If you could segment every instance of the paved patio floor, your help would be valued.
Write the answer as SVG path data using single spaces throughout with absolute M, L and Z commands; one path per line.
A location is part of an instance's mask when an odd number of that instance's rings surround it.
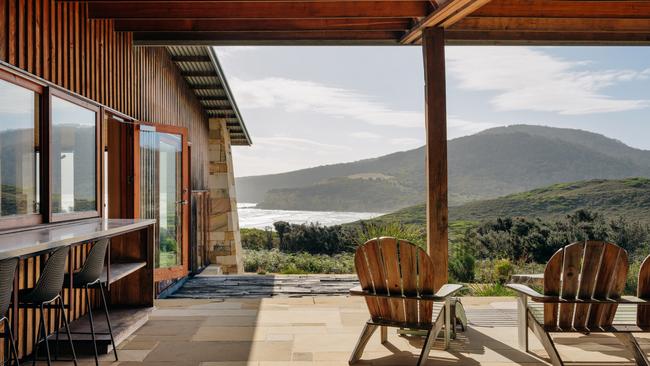
M 343 296 L 323 297 L 206 300 L 186 299 L 160 300 L 149 321 L 138 331 L 119 346 L 120 363 L 110 363 L 111 355 L 105 356 L 102 365 L 141 365 L 260 366 L 345 365 L 368 315 L 362 299 Z M 523 353 L 516 347 L 515 304 L 513 298 L 464 298 L 463 302 L 468 310 L 471 323 L 469 329 L 453 341 L 448 351 L 441 350 L 442 342 L 436 342 L 427 365 L 542 365 L 547 363 L 542 348 L 531 333 L 531 349 L 538 355 Z M 582 336 L 578 335 L 560 335 L 555 338 L 562 357 L 573 364 L 592 365 L 633 364 L 625 351 L 613 336 L 603 335 Z M 381 346 L 378 332 L 371 339 L 362 358 L 361 365 L 415 365 L 421 344 L 421 339 L 406 339 L 389 330 L 389 343 Z M 642 339 L 644 346 L 650 344 L 647 339 Z

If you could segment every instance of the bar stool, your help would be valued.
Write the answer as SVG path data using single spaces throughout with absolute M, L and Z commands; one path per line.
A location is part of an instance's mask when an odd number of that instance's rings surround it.
M 3 365 L 13 365 L 12 358 L 16 365 L 19 365 L 17 349 L 10 322 L 6 315 L 10 306 L 13 289 L 15 271 L 17 267 L 18 258 L 11 258 L 0 261 L 0 323 L 4 321 L 5 331 L 3 336 L 6 340 L 8 337 L 10 351 L 7 360 L 3 362 Z
M 65 273 L 66 260 L 68 256 L 69 248 L 68 246 L 55 249 L 50 255 L 45 264 L 38 280 L 34 287 L 29 289 L 24 289 L 19 291 L 19 306 L 25 308 L 40 309 L 40 324 L 38 332 L 35 332 L 35 346 L 32 365 L 36 365 L 40 343 L 44 341 L 47 353 L 47 363 L 51 366 L 51 359 L 49 343 L 48 339 L 51 335 L 45 326 L 45 322 L 44 309 L 54 307 L 57 311 L 56 319 L 57 327 L 56 332 L 58 336 L 58 326 L 59 316 L 63 317 L 64 325 L 67 333 L 74 364 L 77 365 L 77 360 L 71 335 L 69 325 L 61 294 Z
M 95 364 L 99 366 L 98 357 L 98 352 L 96 339 L 96 335 L 110 335 L 115 361 L 118 361 L 118 355 L 108 311 L 108 307 L 103 287 L 106 280 L 102 278 L 102 274 L 109 241 L 108 239 L 103 239 L 96 242 L 92 247 L 81 269 L 74 273 L 72 277 L 72 287 L 76 289 L 83 289 L 85 292 L 86 303 L 88 310 L 90 329 L 94 346 Z M 107 323 L 109 332 L 99 333 L 95 332 L 95 328 L 89 288 L 94 288 L 99 289 Z M 70 286 L 69 277 L 65 278 L 64 285 L 66 287 Z M 87 334 L 89 333 L 74 332 L 71 334 Z

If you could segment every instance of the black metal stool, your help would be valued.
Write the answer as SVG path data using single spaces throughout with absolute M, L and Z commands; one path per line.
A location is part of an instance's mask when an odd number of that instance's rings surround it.
M 77 360 L 71 335 L 68 321 L 61 294 L 65 273 L 66 258 L 68 257 L 69 247 L 61 247 L 51 252 L 45 264 L 38 280 L 34 287 L 29 289 L 24 289 L 19 291 L 19 307 L 26 308 L 40 309 L 40 324 L 38 332 L 35 332 L 35 339 L 32 365 L 36 365 L 40 343 L 45 343 L 47 354 L 47 364 L 51 365 L 51 359 L 49 343 L 48 339 L 51 335 L 46 328 L 45 323 L 44 309 L 47 307 L 57 309 L 56 322 L 57 323 L 56 332 L 58 338 L 59 327 L 58 326 L 59 317 L 62 316 L 70 345 L 73 361 L 75 366 L 77 365 Z
M 101 278 L 105 259 L 109 243 L 109 239 L 104 239 L 95 243 L 90 250 L 88 255 L 81 269 L 73 274 L 72 283 L 72 287 L 76 289 L 83 289 L 85 292 L 85 296 L 88 309 L 90 328 L 93 342 L 96 365 L 99 365 L 98 358 L 98 352 L 96 339 L 96 335 L 110 335 L 115 360 L 118 361 L 117 349 L 115 343 L 108 311 L 108 307 L 103 288 L 106 279 Z M 95 328 L 90 297 L 90 288 L 94 288 L 99 289 L 109 331 L 108 333 L 99 333 L 95 332 Z M 66 277 L 64 286 L 69 287 L 69 277 Z M 89 333 L 73 332 L 73 334 L 87 334 Z
M 0 261 L 0 323 L 4 322 L 5 330 L 3 336 L 10 344 L 5 349 L 9 348 L 8 356 L 2 365 L 10 365 L 14 364 L 19 365 L 17 349 L 10 322 L 6 315 L 10 306 L 13 289 L 15 271 L 17 267 L 18 258 L 11 258 Z

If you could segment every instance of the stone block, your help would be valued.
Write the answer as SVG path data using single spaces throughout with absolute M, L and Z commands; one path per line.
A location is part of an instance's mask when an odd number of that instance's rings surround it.
M 217 214 L 230 212 L 232 210 L 231 201 L 229 198 L 216 198 L 214 199 L 210 199 L 210 213 L 213 214 Z
M 208 229 L 210 232 L 219 231 L 228 231 L 227 229 L 229 225 L 228 224 L 228 215 L 226 214 L 219 214 L 217 215 L 211 215 L 209 219 L 209 225 Z

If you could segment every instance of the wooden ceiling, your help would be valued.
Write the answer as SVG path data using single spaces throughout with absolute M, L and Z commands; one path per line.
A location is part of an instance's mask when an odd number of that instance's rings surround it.
M 423 27 L 437 26 L 446 28 L 446 36 L 448 44 L 598 44 L 603 45 L 650 44 L 650 0 L 219 0 L 201 0 L 185 1 L 151 0 L 128 1 L 124 0 L 86 0 L 89 18 L 114 19 L 116 30 L 134 33 L 134 42 L 139 45 L 222 44 L 419 44 Z

